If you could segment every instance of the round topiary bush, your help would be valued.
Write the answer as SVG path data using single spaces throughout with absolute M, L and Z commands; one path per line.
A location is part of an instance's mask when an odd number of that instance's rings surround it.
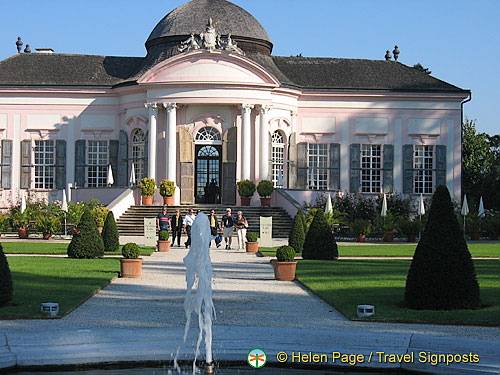
M 277 260 L 280 262 L 292 262 L 295 260 L 295 256 L 296 252 L 294 248 L 290 246 L 284 245 L 277 249 L 276 254 Z
M 242 197 L 249 198 L 247 197 L 252 197 L 256 189 L 254 182 L 250 180 L 246 179 L 241 181 L 237 182 L 238 194 Z
M 317 210 L 307 233 L 303 249 L 302 255 L 304 259 L 325 260 L 334 260 L 338 258 L 338 248 L 335 239 L 327 222 L 324 214 L 322 210 Z
M 257 242 L 258 240 L 258 234 L 254 232 L 249 232 L 246 234 L 246 238 L 248 242 Z
M 297 213 L 294 218 L 292 228 L 289 233 L 289 246 L 293 247 L 296 252 L 302 252 L 304 244 L 305 238 L 303 215 L 301 210 L 299 209 Z
M 260 197 L 270 197 L 274 189 L 273 183 L 271 181 L 267 180 L 262 180 L 258 183 L 257 187 L 257 191 Z
M 103 228 L 102 235 L 104 246 L 104 252 L 113 252 L 118 251 L 119 247 L 119 234 L 116 222 L 115 223 L 114 215 L 111 210 L 107 215 L 105 223 Z
M 126 259 L 136 259 L 139 257 L 140 253 L 140 248 L 137 244 L 133 243 L 128 243 L 123 246 L 122 251 L 122 256 Z
M 159 233 L 159 240 L 162 241 L 168 241 L 169 239 L 170 234 L 169 234 L 168 230 L 161 230 Z
M 407 277 L 405 293 L 405 305 L 413 309 L 449 310 L 456 309 L 472 309 L 480 306 L 480 292 L 472 259 L 457 219 L 454 213 L 453 206 L 448 189 L 442 185 L 437 187 L 432 199 L 432 203 L 429 213 L 429 217 L 420 241 L 417 246 Z
M 80 232 L 74 235 L 70 244 L 69 244 L 67 252 L 69 257 L 74 258 L 85 258 L 89 259 L 101 257 L 104 255 L 104 244 L 101 235 L 98 231 L 94 218 L 88 209 L 86 209 L 76 229 Z
M 10 270 L 7 259 L 3 251 L 2 245 L 0 243 L 0 307 L 7 305 L 12 299 L 13 293 L 13 287 L 12 278 Z
M 139 186 L 141 190 L 141 195 L 144 196 L 153 196 L 156 190 L 156 181 L 152 178 L 145 177 L 139 182 Z

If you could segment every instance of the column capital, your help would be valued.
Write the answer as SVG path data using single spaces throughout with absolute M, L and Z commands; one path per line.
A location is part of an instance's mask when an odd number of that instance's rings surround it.
M 155 111 L 157 111 L 159 106 L 158 103 L 154 102 L 152 103 L 145 103 L 144 106 L 149 109 Z
M 247 111 L 251 111 L 255 106 L 251 104 L 245 103 L 240 105 L 242 106 L 241 107 L 242 111 L 247 112 Z
M 265 115 L 269 114 L 269 113 L 273 108 L 273 106 L 271 105 L 261 105 L 260 108 L 260 112 L 263 114 L 267 114 Z
M 169 112 L 176 109 L 177 108 L 178 108 L 177 104 L 175 103 L 163 103 L 163 107 Z

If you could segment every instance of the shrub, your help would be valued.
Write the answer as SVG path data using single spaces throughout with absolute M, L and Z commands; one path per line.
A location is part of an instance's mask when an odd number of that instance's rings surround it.
M 88 208 L 83 214 L 79 224 L 77 227 L 79 233 L 74 235 L 68 247 L 68 256 L 72 258 L 85 258 L 89 259 L 101 257 L 104 255 L 104 245 L 103 240 L 99 232 L 98 232 L 96 224 Z
M 170 197 L 174 195 L 175 193 L 175 188 L 176 190 L 175 184 L 173 181 L 164 179 L 166 180 L 161 181 L 159 188 L 161 189 L 159 191 L 161 196 L 166 197 Z
M 109 212 L 109 211 L 106 207 L 100 206 L 95 208 L 91 210 L 91 212 L 98 227 L 103 227 L 107 216 Z
M 7 305 L 12 299 L 13 293 L 13 287 L 12 278 L 10 270 L 7 259 L 3 251 L 2 245 L 0 243 L 0 307 Z
M 400 217 L 409 218 L 411 210 L 411 198 L 402 196 L 400 193 L 387 193 L 386 196 L 387 204 L 387 208 L 394 216 Z M 379 212 L 381 211 L 383 199 L 383 195 L 381 195 L 376 199 L 377 211 Z
M 0 215 L 0 234 L 3 232 L 7 231 L 10 225 L 10 221 L 9 221 L 8 217 L 4 216 L 5 215 Z
M 128 243 L 123 246 L 122 251 L 122 256 L 127 259 L 136 259 L 139 257 L 140 253 L 140 248 L 137 244 L 133 243 Z
M 437 187 L 432 200 L 432 204 L 429 213 L 428 221 L 414 255 L 407 277 L 405 293 L 405 304 L 409 307 L 415 309 L 421 309 L 444 310 L 477 308 L 480 304 L 480 292 L 471 256 L 455 215 L 448 189 L 442 185 Z
M 102 232 L 102 237 L 104 245 L 104 252 L 113 252 L 118 251 L 119 247 L 119 234 L 116 222 L 115 221 L 113 212 L 109 211 L 106 218 Z
M 43 215 L 38 218 L 36 223 L 37 229 L 38 230 L 40 231 L 44 234 L 52 234 L 56 233 L 59 228 L 60 224 L 60 218 L 55 216 L 47 215 L 45 216 Z
M 495 217 L 491 216 L 484 219 L 483 226 L 484 229 L 490 238 L 491 239 L 498 237 L 500 233 L 500 217 Z
M 22 213 L 18 210 L 11 214 L 10 218 L 12 221 L 13 226 L 16 228 L 26 228 L 29 226 L 30 220 L 30 214 L 28 210 L 26 210 Z
M 354 222 L 349 225 L 350 231 L 356 236 L 368 235 L 370 233 L 371 229 L 371 224 L 368 220 L 360 219 L 355 219 Z
M 262 180 L 258 183 L 257 187 L 257 191 L 260 197 L 270 197 L 274 189 L 273 183 L 271 181 L 267 180 Z
M 420 221 L 418 220 L 417 220 L 401 219 L 397 227 L 398 231 L 404 236 L 408 237 L 409 236 L 413 236 L 418 235 L 418 234 L 421 230 L 422 226 Z
M 290 246 L 284 245 L 278 248 L 276 252 L 277 261 L 282 262 L 292 262 L 295 260 L 295 256 L 296 252 L 294 248 Z
M 331 230 L 326 221 L 324 213 L 321 210 L 317 210 L 307 233 L 302 254 L 304 259 L 330 260 L 338 258 L 338 248 Z
M 252 197 L 256 189 L 255 184 L 250 180 L 246 179 L 238 182 L 237 181 L 238 193 L 241 197 Z
M 258 238 L 258 234 L 254 232 L 247 232 L 246 237 L 247 241 L 250 242 L 257 242 Z
M 144 196 L 153 196 L 155 192 L 156 188 L 156 183 L 154 179 L 145 177 L 139 182 L 139 186 L 141 190 L 141 195 Z
M 162 241 L 168 241 L 170 236 L 169 231 L 167 230 L 161 230 L 159 233 L 159 240 Z
M 292 227 L 289 233 L 289 238 L 288 245 L 294 248 L 296 252 L 302 252 L 304 244 L 305 238 L 304 226 L 302 210 L 301 212 L 300 208 L 294 218 Z
M 87 207 L 87 204 L 84 202 L 76 202 L 78 203 L 69 202 L 68 205 L 68 210 L 67 219 L 69 223 L 76 225 L 78 225 L 81 219 L 81 218 Z

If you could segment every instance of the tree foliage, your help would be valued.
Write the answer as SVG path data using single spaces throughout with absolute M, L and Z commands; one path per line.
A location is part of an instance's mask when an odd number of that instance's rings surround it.
M 405 304 L 409 307 L 415 309 L 449 310 L 456 309 L 470 309 L 477 308 L 480 304 L 480 293 L 472 259 L 454 211 L 449 192 L 445 186 L 441 185 L 437 187 L 432 200 L 428 221 L 414 255 L 407 277 L 405 293 Z
M 7 259 L 3 251 L 2 245 L 0 243 L 0 307 L 7 305 L 12 299 L 13 293 L 13 287 L 12 278 L 10 270 Z
M 104 244 L 100 233 L 98 232 L 96 224 L 90 210 L 86 209 L 82 216 L 79 224 L 77 227 L 78 233 L 74 235 L 68 247 L 68 256 L 72 258 L 85 258 L 89 259 L 101 257 L 104 255 Z
M 293 222 L 292 227 L 289 233 L 289 246 L 295 249 L 296 252 L 302 252 L 305 239 L 304 224 L 304 218 L 301 210 L 299 209 L 297 213 L 294 218 Z
M 102 236 L 104 245 L 104 252 L 113 252 L 118 251 L 119 247 L 119 234 L 116 222 L 114 218 L 114 214 L 110 210 L 106 217 L 106 218 L 102 232 Z
M 338 258 L 338 248 L 334 236 L 331 231 L 331 229 L 326 220 L 325 215 L 322 210 L 317 210 L 313 220 L 308 230 L 304 244 L 302 255 L 304 259 L 329 260 L 333 260 Z

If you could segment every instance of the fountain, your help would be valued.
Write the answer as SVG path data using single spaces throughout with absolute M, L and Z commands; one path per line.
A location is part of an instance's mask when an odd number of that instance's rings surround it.
M 186 266 L 186 274 L 187 290 L 184 304 L 184 308 L 186 315 L 186 322 L 183 341 L 185 344 L 189 330 L 192 313 L 196 313 L 198 317 L 199 332 L 193 364 L 193 374 L 197 373 L 196 362 L 199 353 L 200 344 L 205 334 L 206 374 L 213 374 L 214 370 L 212 362 L 212 321 L 215 316 L 215 310 L 213 305 L 211 284 L 212 276 L 212 268 L 210 256 L 210 242 L 213 238 L 210 231 L 210 226 L 208 217 L 203 213 L 199 213 L 194 221 L 191 231 L 191 246 L 187 256 L 183 259 Z M 180 374 L 180 368 L 177 362 L 177 357 L 179 352 L 180 345 L 174 360 L 174 366 Z

